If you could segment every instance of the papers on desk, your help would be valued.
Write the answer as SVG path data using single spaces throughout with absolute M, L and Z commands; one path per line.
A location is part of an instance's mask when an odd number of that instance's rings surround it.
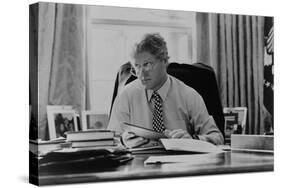
M 167 163 L 182 163 L 191 162 L 191 160 L 196 161 L 200 159 L 205 160 L 205 156 L 211 154 L 224 152 L 221 148 L 214 145 L 210 143 L 204 141 L 189 139 L 160 139 L 161 142 L 166 150 L 171 151 L 184 151 L 194 153 L 200 153 L 202 154 L 182 155 L 172 155 L 156 156 L 152 156 L 147 159 L 144 163 L 146 164 Z
M 205 141 L 190 139 L 160 139 L 161 142 L 166 150 L 182 151 L 186 151 L 202 153 L 214 153 L 223 152 L 221 151 L 223 150 L 218 147 L 217 146 Z

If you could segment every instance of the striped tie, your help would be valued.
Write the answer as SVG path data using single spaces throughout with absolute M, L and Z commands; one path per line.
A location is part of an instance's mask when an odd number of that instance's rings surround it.
M 155 91 L 154 91 L 152 95 L 152 99 L 154 103 L 153 116 L 153 121 L 152 125 L 153 129 L 157 132 L 163 132 L 165 130 L 163 118 L 163 117 L 162 100 L 159 94 Z

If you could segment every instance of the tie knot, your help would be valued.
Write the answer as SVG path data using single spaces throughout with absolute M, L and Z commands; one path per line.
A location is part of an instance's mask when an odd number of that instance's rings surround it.
M 161 97 L 158 93 L 157 91 L 154 91 L 152 95 L 152 98 L 158 102 L 162 101 L 161 100 Z

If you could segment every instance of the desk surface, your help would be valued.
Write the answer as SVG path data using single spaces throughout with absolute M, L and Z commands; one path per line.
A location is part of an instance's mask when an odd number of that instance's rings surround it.
M 144 162 L 150 155 L 162 155 L 160 154 L 138 154 L 134 155 L 134 159 L 124 164 L 117 167 L 113 167 L 102 169 L 96 169 L 90 166 L 82 172 L 72 172 L 70 168 L 64 173 L 60 173 L 40 172 L 39 179 L 39 185 L 61 184 L 89 182 L 106 181 L 136 179 L 157 178 L 166 177 L 189 176 L 200 175 L 233 173 L 252 172 L 273 171 L 274 157 L 272 153 L 258 153 L 248 152 L 228 151 L 228 152 L 216 154 L 190 154 L 190 161 L 185 163 L 149 164 L 144 164 Z

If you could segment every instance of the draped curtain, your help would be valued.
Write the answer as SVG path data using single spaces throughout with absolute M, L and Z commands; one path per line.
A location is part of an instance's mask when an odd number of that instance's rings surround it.
M 196 19 L 197 23 L 197 60 L 204 62 L 212 66 L 216 73 L 221 95 L 222 103 L 224 107 L 247 107 L 248 111 L 247 118 L 246 133 L 251 134 L 260 134 L 264 133 L 264 120 L 267 114 L 266 110 L 263 103 L 263 75 L 264 36 L 264 17 L 258 16 L 233 15 L 225 14 L 215 14 L 197 13 Z
M 48 139 L 48 132 L 46 106 L 49 105 L 71 105 L 79 112 L 85 108 L 86 98 L 86 61 L 85 18 L 85 8 L 81 5 L 46 3 L 39 4 L 38 25 L 38 103 L 39 107 L 38 112 L 38 128 L 39 138 L 44 139 Z

